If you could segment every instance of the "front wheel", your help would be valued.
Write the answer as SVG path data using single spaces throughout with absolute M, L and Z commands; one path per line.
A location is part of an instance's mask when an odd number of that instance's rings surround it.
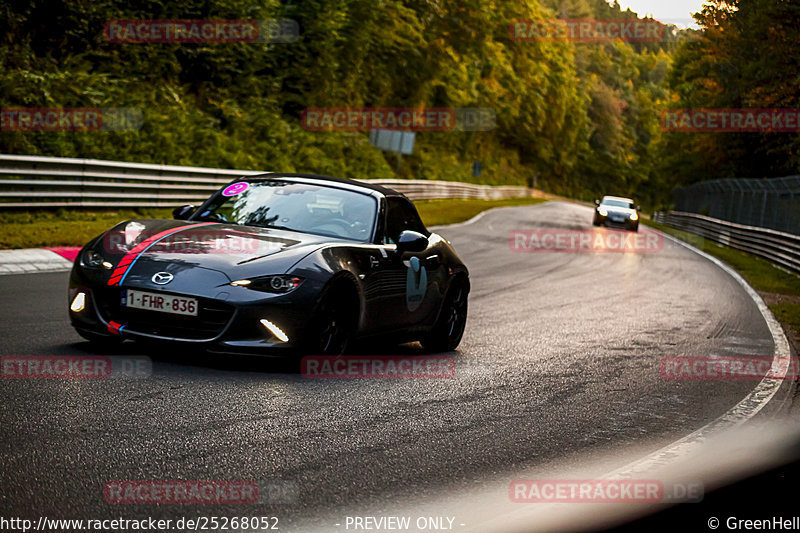
M 347 292 L 341 291 L 332 291 L 323 298 L 312 321 L 307 351 L 316 355 L 340 355 L 345 353 L 355 335 L 358 320 L 357 316 L 358 308 L 354 298 L 348 296 Z
M 457 282 L 449 290 L 437 321 L 433 329 L 422 341 L 423 347 L 430 352 L 448 352 L 456 349 L 462 339 L 466 324 L 468 304 L 468 285 L 463 282 Z

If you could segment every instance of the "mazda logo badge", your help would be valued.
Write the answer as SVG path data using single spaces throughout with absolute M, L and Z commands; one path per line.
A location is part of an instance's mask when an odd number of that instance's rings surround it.
M 170 273 L 166 272 L 159 272 L 153 275 L 152 280 L 155 284 L 161 285 L 165 285 L 171 282 L 174 276 Z

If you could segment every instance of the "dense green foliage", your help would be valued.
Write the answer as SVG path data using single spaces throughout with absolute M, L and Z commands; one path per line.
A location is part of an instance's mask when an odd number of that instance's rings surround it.
M 300 2 L 271 0 L 187 0 L 179 3 L 156 0 L 7 0 L 0 8 L 0 104 L 5 107 L 134 107 L 144 111 L 144 126 L 136 132 L 0 132 L 0 152 L 98 158 L 187 165 L 315 172 L 358 178 L 395 178 L 395 157 L 371 147 L 365 133 L 305 131 L 299 122 L 302 110 L 309 107 L 486 107 L 497 112 L 497 128 L 488 132 L 418 132 L 414 155 L 405 157 L 398 173 L 406 178 L 533 184 L 556 193 L 586 198 L 605 193 L 630 194 L 651 205 L 664 198 L 678 177 L 675 168 L 696 173 L 701 164 L 686 165 L 684 151 L 692 153 L 690 137 L 673 137 L 663 160 L 664 138 L 659 123 L 660 111 L 680 98 L 701 102 L 693 86 L 702 85 L 702 73 L 687 66 L 701 60 L 711 61 L 706 40 L 686 42 L 677 54 L 681 67 L 669 77 L 675 51 L 688 35 L 670 31 L 661 42 L 635 43 L 619 42 L 516 41 L 509 35 L 509 23 L 517 19 L 636 18 L 635 14 L 601 0 L 304 0 Z M 124 44 L 107 42 L 102 31 L 109 19 L 245 19 L 291 18 L 298 22 L 302 37 L 292 44 Z M 474 179 L 470 170 L 475 160 L 482 161 L 483 175 Z M 769 46 L 788 46 L 794 35 L 787 32 L 785 40 Z M 715 90 L 726 92 L 731 80 L 722 80 Z M 757 57 L 758 49 L 752 48 L 739 54 Z M 784 73 L 781 82 L 796 74 L 797 69 Z M 747 36 L 756 47 L 760 34 Z
M 703 31 L 676 51 L 669 85 L 675 96 L 669 107 L 678 109 L 697 108 L 738 109 L 800 109 L 800 3 L 794 0 L 712 0 L 696 18 Z M 686 134 L 672 133 L 665 135 L 664 160 L 665 172 L 675 177 L 676 183 L 690 183 L 709 179 L 735 177 L 763 178 L 796 175 L 800 169 L 800 134 L 776 133 L 702 133 Z

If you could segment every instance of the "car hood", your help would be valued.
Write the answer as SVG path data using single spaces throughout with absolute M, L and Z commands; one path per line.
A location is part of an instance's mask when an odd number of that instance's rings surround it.
M 129 271 L 133 279 L 163 270 L 168 266 L 186 268 L 196 267 L 221 272 L 231 280 L 263 275 L 284 273 L 305 256 L 324 245 L 339 241 L 334 238 L 284 230 L 216 223 L 207 223 L 167 220 L 132 220 L 121 223 L 104 234 L 94 245 L 94 249 L 100 252 L 115 267 L 130 261 Z
M 628 217 L 633 213 L 637 211 L 634 209 L 603 205 L 601 204 L 597 209 L 603 209 L 607 211 L 611 215 L 620 215 Z

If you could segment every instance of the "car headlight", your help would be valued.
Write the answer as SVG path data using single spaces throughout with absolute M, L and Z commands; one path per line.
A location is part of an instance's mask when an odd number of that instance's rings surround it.
M 286 275 L 275 275 L 256 278 L 232 281 L 230 285 L 243 287 L 254 290 L 273 293 L 284 294 L 291 292 L 301 285 L 304 280 L 296 276 Z
M 606 209 L 602 208 L 601 207 L 598 211 L 598 213 L 602 216 L 608 216 L 608 213 Z
M 630 216 L 630 220 L 634 221 L 638 220 L 639 217 L 637 213 L 635 212 L 633 212 Z
M 113 264 L 105 260 L 105 258 L 98 252 L 92 249 L 89 249 L 82 255 L 81 262 L 82 265 L 89 268 L 98 268 L 102 267 L 106 269 L 111 269 L 113 266 Z

